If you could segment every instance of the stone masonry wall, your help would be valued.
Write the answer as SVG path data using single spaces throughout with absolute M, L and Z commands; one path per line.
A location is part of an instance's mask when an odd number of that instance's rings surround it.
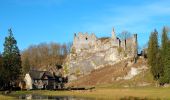
M 124 51 L 125 46 L 123 41 L 122 41 L 118 38 L 116 36 L 114 29 L 113 29 L 112 33 L 112 37 L 108 38 L 97 38 L 94 34 L 90 34 L 86 33 L 85 34 L 81 33 L 78 33 L 78 35 L 75 34 L 72 48 L 71 52 L 68 56 L 66 62 L 66 64 L 69 68 L 69 73 L 72 74 L 76 74 L 76 72 L 81 72 L 78 74 L 87 74 L 91 72 L 92 70 L 100 68 L 105 66 L 106 65 L 112 65 L 122 60 L 123 59 L 130 57 L 135 57 L 137 54 L 137 35 L 133 35 L 131 38 L 127 39 L 126 48 Z M 125 55 L 126 53 L 126 57 Z

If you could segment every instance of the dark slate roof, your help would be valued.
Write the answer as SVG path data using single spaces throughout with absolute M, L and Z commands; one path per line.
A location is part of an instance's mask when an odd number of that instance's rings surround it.
M 54 78 L 53 74 L 47 71 L 43 74 L 49 78 Z
M 29 73 L 32 79 L 41 79 L 45 72 L 46 71 L 40 71 L 34 70 L 30 70 L 30 72 Z
M 34 70 L 30 70 L 30 72 L 29 73 L 32 79 L 42 79 L 44 75 L 51 79 L 54 78 L 53 74 L 47 71 L 40 71 Z

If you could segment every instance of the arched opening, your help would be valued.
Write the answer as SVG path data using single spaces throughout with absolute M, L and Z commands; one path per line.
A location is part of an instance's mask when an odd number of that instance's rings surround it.
M 87 40 L 88 40 L 87 36 L 86 39 Z

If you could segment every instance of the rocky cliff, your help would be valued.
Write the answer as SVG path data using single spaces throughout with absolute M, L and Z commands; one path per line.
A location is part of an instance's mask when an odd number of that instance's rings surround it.
M 105 66 L 112 65 L 113 65 L 118 62 L 119 62 L 124 59 L 130 58 L 134 58 L 137 54 L 137 38 L 135 35 L 130 38 L 128 38 L 128 40 L 126 44 L 124 44 L 124 40 L 120 40 L 120 39 L 116 37 L 114 30 L 113 30 L 111 39 L 110 37 L 97 38 L 93 33 L 92 35 L 80 33 L 79 32 L 78 36 L 75 35 L 71 52 L 68 56 L 66 60 L 66 64 L 65 65 L 69 67 L 69 74 L 74 76 L 87 74 L 91 72 L 92 70 L 101 68 Z M 73 77 L 72 79 L 74 79 Z
M 152 84 L 153 85 L 155 81 L 154 82 L 153 77 L 150 72 L 147 66 L 147 63 L 145 59 L 141 58 L 139 58 L 136 63 L 131 62 L 130 59 L 120 60 L 122 61 L 110 66 L 106 66 L 102 68 L 95 70 L 93 70 L 90 74 L 78 77 L 78 80 L 74 81 L 69 83 L 68 86 L 100 86 L 105 87 L 109 86 L 114 87 L 126 87 L 143 86 L 147 86 Z

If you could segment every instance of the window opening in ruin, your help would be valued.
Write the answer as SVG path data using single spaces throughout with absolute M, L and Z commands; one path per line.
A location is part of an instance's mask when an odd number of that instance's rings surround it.
M 87 36 L 86 39 L 87 40 L 88 40 Z

